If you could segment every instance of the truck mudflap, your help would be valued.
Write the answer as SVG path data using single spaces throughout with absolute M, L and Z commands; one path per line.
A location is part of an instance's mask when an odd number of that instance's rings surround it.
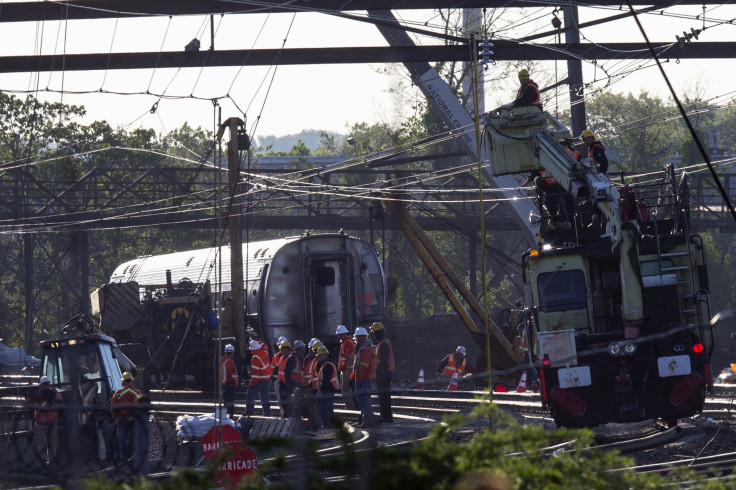
M 698 373 L 694 371 L 680 380 L 680 381 L 671 392 L 669 396 L 670 402 L 674 405 L 678 407 L 684 406 L 687 402 L 703 383 L 705 378 Z
M 550 394 L 550 398 L 571 415 L 576 418 L 582 416 L 585 412 L 587 408 L 587 404 L 570 390 L 556 386 L 555 385 Z

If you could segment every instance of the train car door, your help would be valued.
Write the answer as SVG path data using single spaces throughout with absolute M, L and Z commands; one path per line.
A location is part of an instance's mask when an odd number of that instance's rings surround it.
M 349 325 L 353 324 L 352 312 L 348 306 L 351 289 L 349 282 L 349 256 L 340 257 L 319 255 L 315 257 L 309 257 L 305 259 L 306 284 L 307 288 L 305 296 L 308 300 L 306 305 L 307 311 L 306 317 L 308 325 L 306 325 L 307 337 L 314 336 L 318 337 L 332 335 L 337 325 L 342 324 Z

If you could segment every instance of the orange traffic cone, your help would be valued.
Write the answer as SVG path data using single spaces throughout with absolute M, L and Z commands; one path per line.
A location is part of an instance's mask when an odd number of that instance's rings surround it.
M 425 388 L 424 383 L 425 383 L 424 379 L 424 375 L 423 366 L 420 366 L 420 368 L 417 380 L 415 389 L 420 390 L 424 390 Z
M 524 370 L 518 386 L 516 391 L 517 393 L 521 393 L 526 392 L 526 388 L 527 372 L 528 371 Z
M 455 371 L 452 378 L 450 383 L 447 389 L 449 391 L 458 391 L 458 376 L 457 371 Z

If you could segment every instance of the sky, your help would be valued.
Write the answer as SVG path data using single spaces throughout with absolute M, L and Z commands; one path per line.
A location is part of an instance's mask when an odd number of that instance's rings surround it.
M 45 100 L 86 106 L 87 122 L 103 119 L 115 126 L 130 129 L 143 126 L 164 134 L 186 123 L 212 130 L 217 117 L 212 99 L 218 99 L 223 120 L 246 113 L 246 126 L 251 136 L 296 134 L 305 129 L 318 129 L 347 134 L 351 125 L 357 122 L 399 124 L 412 110 L 411 98 L 418 95 L 401 86 L 403 67 L 365 64 L 126 70 L 88 72 L 0 74 L 0 90 L 23 97 L 28 91 Z M 0 49 L 3 55 L 169 51 L 181 50 L 194 37 L 200 38 L 203 50 L 210 46 L 209 16 L 180 16 L 176 17 L 33 23 L 0 23 Z M 386 46 L 386 42 L 373 25 L 315 13 L 259 14 L 215 16 L 215 49 Z M 585 91 L 592 95 L 603 89 L 621 93 L 647 91 L 664 98 L 670 95 L 657 68 L 642 61 L 583 61 L 584 81 L 591 84 Z M 736 72 L 734 60 L 671 61 L 664 66 L 681 96 L 696 90 L 720 104 L 734 97 L 728 85 L 720 82 Z M 652 42 L 675 42 L 675 35 L 692 28 L 703 28 L 702 6 L 684 6 L 666 10 L 664 15 L 641 15 L 641 20 Z M 550 29 L 553 8 L 532 8 L 507 12 L 491 26 L 498 38 L 511 39 Z M 582 30 L 582 42 L 637 42 L 644 41 L 632 18 Z M 736 26 L 722 22 L 736 17 L 736 6 L 708 6 L 705 31 L 700 36 L 701 41 L 733 40 Z M 512 79 L 500 86 L 485 86 L 486 108 L 494 107 L 513 98 L 518 81 Z M 543 86 L 565 76 L 566 62 L 536 64 L 533 77 Z M 434 11 L 398 11 L 398 18 L 431 26 L 439 23 Z M 580 22 L 620 13 L 619 9 L 580 8 Z M 569 107 L 565 90 L 558 90 L 558 98 L 546 101 L 546 109 Z M 436 39 L 416 38 L 417 44 L 439 43 Z M 503 68 L 499 65 L 488 67 L 491 75 Z

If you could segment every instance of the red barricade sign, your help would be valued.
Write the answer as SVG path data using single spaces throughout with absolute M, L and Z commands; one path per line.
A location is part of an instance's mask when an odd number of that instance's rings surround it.
M 225 447 L 229 448 L 230 454 L 228 458 L 221 463 L 216 477 L 219 483 L 227 487 L 236 487 L 242 479 L 257 468 L 258 462 L 256 453 L 245 444 L 240 433 L 233 427 L 229 425 L 222 425 L 222 441 L 218 442 L 219 427 L 213 426 L 202 439 L 203 453 L 206 459 L 210 460 L 218 454 L 221 448 Z

